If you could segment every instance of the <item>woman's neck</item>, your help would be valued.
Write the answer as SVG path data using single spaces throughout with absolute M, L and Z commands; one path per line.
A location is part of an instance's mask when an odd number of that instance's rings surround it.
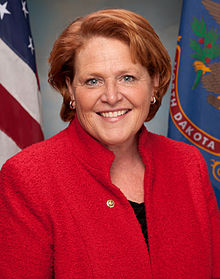
M 115 154 L 115 158 L 112 164 L 110 172 L 112 183 L 119 188 L 128 200 L 131 200 L 139 203 L 144 201 L 144 175 L 145 167 L 141 157 L 138 150 L 138 137 L 135 141 L 118 146 L 111 146 L 109 149 Z
M 135 158 L 140 156 L 138 150 L 138 136 L 135 137 L 129 141 L 126 142 L 118 145 L 115 145 L 107 146 L 108 149 L 113 152 L 115 156 L 114 163 L 123 162 L 129 162 L 135 160 Z

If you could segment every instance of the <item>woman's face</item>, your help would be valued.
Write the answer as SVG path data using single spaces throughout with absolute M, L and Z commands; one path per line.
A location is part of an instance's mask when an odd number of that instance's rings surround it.
M 75 101 L 77 117 L 83 128 L 92 136 L 97 140 L 108 147 L 135 143 L 137 133 L 146 119 L 149 111 L 150 103 L 152 99 L 154 89 L 153 87 L 158 85 L 156 79 L 152 81 L 147 71 L 141 64 L 132 62 L 128 45 L 121 41 L 116 39 L 100 37 L 93 37 L 87 41 L 83 48 L 76 54 L 75 61 L 75 76 L 71 85 L 67 79 L 67 85 L 72 97 Z

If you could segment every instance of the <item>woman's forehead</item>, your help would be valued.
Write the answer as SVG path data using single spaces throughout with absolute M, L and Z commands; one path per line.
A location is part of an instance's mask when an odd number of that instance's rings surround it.
M 146 71 L 144 67 L 139 63 L 134 63 L 131 58 L 130 50 L 127 44 L 117 39 L 108 38 L 100 37 L 94 37 L 88 41 L 86 45 L 78 52 L 75 58 L 75 71 L 80 73 L 105 72 L 115 72 L 132 71 L 139 72 Z

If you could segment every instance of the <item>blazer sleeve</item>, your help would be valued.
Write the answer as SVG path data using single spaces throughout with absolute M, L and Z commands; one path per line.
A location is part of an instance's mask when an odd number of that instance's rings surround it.
M 203 184 L 203 187 L 207 204 L 208 212 L 210 220 L 210 224 L 211 232 L 210 232 L 212 240 L 212 246 L 213 268 L 213 272 L 212 279 L 220 279 L 220 215 L 216 199 L 213 188 L 211 185 L 208 174 L 206 162 L 205 161 L 201 154 L 199 152 L 200 158 L 199 157 L 201 176 L 201 180 Z
M 18 167 L 18 169 L 12 158 L 3 167 L 0 173 L 0 258 L 0 279 L 27 279 L 52 278 L 52 242 L 49 231 L 48 221 L 46 218 L 44 213 L 42 197 L 32 188 L 31 181 L 31 170 Z

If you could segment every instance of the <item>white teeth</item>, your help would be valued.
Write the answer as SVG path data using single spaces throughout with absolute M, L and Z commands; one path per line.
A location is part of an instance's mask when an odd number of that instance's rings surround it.
M 124 114 L 129 110 L 120 110 L 122 111 L 107 112 L 100 113 L 101 116 L 106 117 L 116 117 Z

